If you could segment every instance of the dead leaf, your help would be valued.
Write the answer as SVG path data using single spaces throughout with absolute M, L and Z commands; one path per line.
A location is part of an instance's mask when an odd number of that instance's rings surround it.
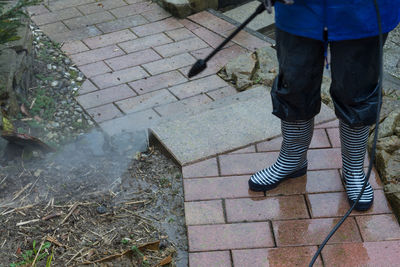
M 99 3 L 98 6 L 104 8 L 104 5 L 101 3 Z
M 40 140 L 39 139 L 29 135 L 12 132 L 2 132 L 4 133 L 0 136 L 2 137 L 11 143 L 17 144 L 18 145 L 24 147 L 28 146 L 34 149 L 38 149 L 44 152 L 55 152 L 56 150 L 50 146 Z
M 160 266 L 164 266 L 171 263 L 172 261 L 172 256 L 170 255 L 168 256 L 162 260 L 161 259 L 160 263 L 157 264 L 156 267 Z
M 31 115 L 30 115 L 28 110 L 27 109 L 23 103 L 20 108 L 22 113 L 28 117 L 31 117 Z
M 41 122 L 42 120 L 39 116 L 35 115 L 34 118 L 37 122 Z
M 7 133 L 11 133 L 10 134 L 15 132 L 15 129 L 13 125 L 5 115 L 3 113 L 2 123 L 3 121 L 3 132 Z
M 142 245 L 137 248 L 142 251 L 142 252 L 146 250 L 146 249 L 150 250 L 157 251 L 159 250 L 159 246 L 160 242 L 159 240 L 154 242 L 153 242 Z
M 16 252 L 17 255 L 21 254 L 22 251 L 20 247 L 19 246 Z

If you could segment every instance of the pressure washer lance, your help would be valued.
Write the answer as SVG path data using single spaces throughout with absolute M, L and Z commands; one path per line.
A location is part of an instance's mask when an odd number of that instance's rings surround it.
M 273 0 L 266 0 L 257 7 L 254 13 L 233 32 L 214 50 L 204 59 L 200 59 L 193 65 L 188 74 L 189 78 L 196 76 L 207 68 L 207 62 L 213 57 L 229 42 L 257 16 L 267 10 L 267 12 L 271 14 L 273 4 L 277 1 Z M 294 3 L 293 0 L 276 0 L 289 5 Z
M 325 246 L 329 240 L 340 227 L 343 223 L 346 220 L 360 200 L 363 193 L 369 180 L 376 153 L 377 138 L 379 129 L 380 113 L 382 102 L 382 93 L 383 71 L 383 35 L 381 21 L 381 17 L 377 0 L 372 0 L 376 11 L 377 21 L 379 32 L 379 78 L 377 87 L 379 100 L 378 104 L 375 129 L 372 149 L 370 157 L 370 162 L 364 183 L 361 191 L 359 194 L 357 199 L 352 206 L 335 226 L 324 240 L 310 262 L 309 267 L 312 267 Z M 200 59 L 193 65 L 188 74 L 190 78 L 197 75 L 207 68 L 207 62 L 216 54 L 231 40 L 257 16 L 265 10 L 269 13 L 272 13 L 272 7 L 275 1 L 271 0 L 267 0 L 258 6 L 255 12 L 229 36 L 211 53 L 204 59 Z M 280 0 L 279 2 L 286 4 L 293 4 L 293 0 Z

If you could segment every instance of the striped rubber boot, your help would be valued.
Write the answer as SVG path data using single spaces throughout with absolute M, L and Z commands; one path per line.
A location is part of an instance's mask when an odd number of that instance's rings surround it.
M 281 127 L 283 139 L 279 156 L 276 162 L 271 166 L 252 175 L 249 181 L 249 188 L 254 191 L 260 191 L 265 192 L 278 186 L 279 183 L 286 179 L 300 177 L 306 174 L 307 170 L 307 151 L 311 142 L 314 128 L 314 118 L 308 121 L 290 122 L 281 121 Z
M 350 205 L 353 205 L 357 198 L 361 190 L 366 177 L 364 170 L 364 158 L 365 160 L 367 142 L 370 128 L 369 126 L 355 127 L 351 127 L 340 120 L 340 131 L 342 158 L 343 167 L 342 172 L 343 179 L 345 183 L 348 198 Z M 373 190 L 369 182 L 368 182 L 365 190 L 359 202 L 355 207 L 355 210 L 362 211 L 368 210 L 372 205 L 374 198 Z

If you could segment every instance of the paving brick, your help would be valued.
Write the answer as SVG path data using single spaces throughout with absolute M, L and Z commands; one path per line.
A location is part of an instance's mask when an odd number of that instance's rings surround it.
M 147 49 L 142 51 L 133 53 L 126 55 L 110 59 L 105 61 L 113 70 L 117 70 L 124 69 L 130 67 L 141 65 L 146 63 L 155 61 L 161 59 L 161 57 L 155 52 L 151 49 Z
M 114 104 L 110 103 L 112 104 L 108 104 L 86 110 L 93 119 L 98 123 L 117 118 L 123 116 L 122 112 L 121 112 L 116 108 Z
M 217 225 L 188 226 L 189 251 L 192 252 L 200 251 L 221 250 L 233 249 L 250 248 L 270 247 L 275 246 L 270 228 L 269 223 L 265 222 L 259 222 L 257 223 L 227 224 Z
M 147 11 L 141 13 L 141 15 L 145 17 L 148 21 L 153 22 L 161 20 L 167 18 L 171 17 L 172 15 L 162 8 L 158 6 L 157 5 L 154 9 Z
M 65 42 L 77 40 L 80 40 L 95 36 L 102 34 L 102 32 L 94 26 L 90 26 L 86 27 L 73 30 L 70 30 L 62 32 L 56 32 L 49 36 L 51 39 L 57 42 Z
M 310 210 L 312 218 L 325 217 L 334 217 L 343 216 L 347 211 L 350 207 L 348 202 L 346 192 L 339 192 L 337 193 L 309 194 L 308 197 L 310 205 Z M 369 211 L 361 212 L 353 211 L 351 215 L 368 214 L 376 214 L 391 213 L 390 207 L 382 190 L 375 190 L 375 197 L 373 205 Z
M 339 128 L 329 128 L 327 129 L 326 129 L 331 143 L 332 145 L 332 147 L 341 147 L 341 143 L 340 138 Z
M 327 235 L 332 229 L 338 221 L 339 219 L 328 218 L 326 219 L 315 219 L 283 221 L 274 221 L 272 222 L 275 239 L 278 247 L 285 246 L 320 245 Z M 354 218 L 350 218 L 343 223 L 343 224 L 333 236 L 327 244 L 338 243 L 361 242 L 361 237 Z
M 122 117 L 107 121 L 99 124 L 104 132 L 111 136 L 117 135 L 126 132 L 130 133 L 135 132 L 140 133 L 138 134 L 146 135 L 148 128 L 159 123 L 159 116 L 151 109 L 143 111 L 137 113 L 129 114 Z
M 30 18 L 39 26 L 46 24 L 53 23 L 59 21 L 68 19 L 81 16 L 82 15 L 77 9 L 73 7 L 74 8 L 69 8 L 62 10 L 61 10 L 54 12 L 49 12 L 34 16 Z
M 158 4 L 149 2 L 145 1 L 147 2 L 142 2 L 130 4 L 130 5 L 117 8 L 109 10 L 113 13 L 113 15 L 119 18 L 135 15 L 151 10 L 157 7 L 157 5 Z
M 278 152 L 269 152 L 267 153 L 262 153 L 240 154 L 229 154 L 220 156 L 220 161 L 221 175 L 231 175 L 252 174 L 269 166 L 275 162 L 279 154 Z
M 240 31 L 232 40 L 232 41 L 251 51 L 255 51 L 260 48 L 267 46 L 271 46 L 271 44 L 249 33 L 245 31 Z M 234 31 L 233 30 L 230 30 L 221 34 L 226 37 L 230 35 L 230 33 Z
M 77 7 L 82 13 L 86 15 L 99 12 L 103 12 L 103 11 L 127 5 L 123 0 L 102 0 L 102 1 L 89 4 L 83 5 Z
M 119 45 L 122 49 L 128 53 L 130 53 L 158 46 L 172 42 L 173 41 L 164 34 L 165 33 L 159 33 L 161 34 L 156 34 L 136 39 L 131 41 L 120 43 Z
M 211 91 L 207 92 L 207 95 L 213 99 L 214 100 L 216 100 L 224 98 L 228 96 L 229 96 L 233 95 L 237 93 L 237 91 L 234 87 L 230 86 L 226 86 L 226 87 L 221 88 Z
M 310 143 L 310 148 L 328 148 L 331 146 L 330 145 L 325 129 L 316 129 L 314 132 L 311 144 Z M 278 137 L 271 140 L 260 143 L 257 144 L 257 150 L 261 152 L 278 151 L 280 150 L 282 141 L 282 137 Z
M 219 176 L 218 175 L 218 166 L 216 158 L 212 158 L 207 160 L 206 160 L 186 166 L 182 167 L 182 170 L 183 178 L 205 177 Z
M 51 12 L 43 5 L 35 5 L 33 6 L 29 6 L 27 7 L 27 11 L 30 16 L 40 15 L 43 14 Z
M 157 90 L 170 87 L 179 84 L 186 82 L 187 80 L 182 74 L 177 71 L 173 71 L 171 72 L 165 73 L 158 75 L 150 77 L 146 79 L 139 80 L 131 83 L 129 83 L 129 86 L 135 90 L 138 94 L 143 94 Z
M 212 99 L 205 95 L 198 95 L 196 96 L 190 97 L 180 101 L 175 102 L 165 105 L 157 107 L 154 109 L 162 116 L 166 116 L 183 112 L 191 110 L 192 108 L 212 102 Z
M 176 101 L 176 99 L 166 88 L 161 90 L 152 92 L 123 100 L 116 103 L 121 110 L 125 113 L 131 113 L 136 112 L 147 109 L 157 106 L 169 103 Z
M 189 30 L 193 30 L 199 27 L 201 27 L 201 26 L 187 19 L 180 19 L 179 22 L 183 25 Z
M 195 34 L 204 41 L 214 48 L 218 47 L 224 40 L 225 38 L 205 28 L 201 27 L 198 28 L 194 29 L 193 30 L 194 35 Z M 234 45 L 232 44 L 234 43 L 230 42 L 224 47 L 228 47 Z
M 327 122 L 320 124 L 316 125 L 315 127 L 316 129 L 321 128 L 335 128 L 339 127 L 339 120 L 332 120 L 334 121 Z
M 317 247 L 313 246 L 309 246 L 307 247 L 284 247 L 280 248 L 260 249 L 238 250 L 233 250 L 232 255 L 234 266 L 243 267 L 265 267 L 267 266 L 272 267 L 295 266 L 307 266 L 311 260 L 314 254 L 317 250 Z M 320 257 L 319 257 L 314 265 L 314 266 L 323 266 Z
M 319 171 L 307 171 L 307 184 L 306 189 L 307 193 L 320 193 L 325 192 L 344 191 L 344 190 L 338 170 L 323 170 Z
M 78 40 L 77 41 L 73 41 L 65 43 L 60 49 L 68 55 L 70 55 L 86 51 L 90 50 L 89 49 L 85 44 Z
M 183 27 L 183 26 L 179 21 L 174 18 L 167 18 L 167 19 L 150 23 L 145 25 L 139 26 L 132 28 L 133 32 L 139 36 L 141 36 L 141 37 L 150 35 L 167 31 Z
M 130 87 L 125 84 L 93 92 L 83 95 L 77 97 L 78 102 L 85 108 L 90 108 L 114 102 L 120 100 L 135 96 L 136 94 Z
M 116 57 L 125 54 L 121 49 L 114 45 L 106 47 L 92 50 L 72 55 L 71 58 L 78 66 L 84 65 L 92 63 L 106 59 Z
M 200 39 L 196 37 L 195 38 L 191 38 L 160 46 L 154 48 L 156 51 L 164 57 L 168 57 L 188 52 L 208 47 L 208 45 Z
M 340 149 L 334 148 L 330 149 L 310 149 L 308 152 L 308 161 L 309 167 L 307 167 L 311 170 L 332 169 L 336 169 L 341 168 L 342 164 L 341 156 L 341 152 Z
M 382 214 L 384 215 L 360 216 L 356 217 L 356 220 L 359 226 L 360 231 L 363 238 L 364 242 L 372 241 L 381 241 L 400 240 L 400 228 L 399 223 L 396 218 L 393 214 Z
M 110 21 L 97 24 L 97 26 L 102 32 L 107 33 L 113 32 L 141 25 L 148 23 L 148 22 L 143 16 L 139 15 L 134 15 L 132 16 L 126 17 Z
M 282 137 L 277 137 L 260 143 L 257 143 L 256 145 L 258 153 L 259 152 L 267 152 L 276 151 L 280 151 L 281 146 L 282 142 Z
M 239 198 L 248 197 L 255 198 L 264 196 L 263 192 L 256 192 L 249 190 L 248 182 L 250 175 L 244 176 L 236 176 L 190 179 L 184 179 L 185 197 L 185 201 L 206 200 L 226 198 Z M 304 194 L 306 185 L 306 177 L 305 177 L 285 181 L 276 188 L 267 192 L 267 196 L 277 196 L 299 194 Z
M 86 27 L 84 26 L 89 26 L 107 21 L 109 21 L 115 19 L 114 16 L 110 13 L 106 11 L 103 12 L 95 13 L 88 15 L 74 18 L 65 20 L 63 21 L 66 26 L 71 30 Z
M 286 196 L 278 197 L 258 198 L 227 199 L 225 203 L 227 222 L 261 221 L 270 220 L 302 219 L 308 219 L 309 217 L 306 204 L 302 195 L 295 196 Z
M 327 245 L 322 252 L 322 256 L 324 260 L 325 266 L 329 267 L 366 266 L 373 266 L 390 267 L 398 266 L 400 258 L 400 241 L 385 241 L 381 242 L 371 242 L 347 244 L 343 244 Z
M 41 30 L 47 35 L 51 38 L 54 36 L 55 36 L 61 32 L 65 32 L 69 30 L 68 29 L 62 22 L 54 22 L 56 23 L 47 24 L 40 27 Z
M 94 37 L 89 38 L 82 41 L 86 44 L 86 45 L 92 49 L 94 49 L 111 45 L 130 40 L 138 38 L 132 33 L 132 32 L 127 29 L 124 30 L 115 32 Z
M 217 75 L 213 75 L 208 77 L 196 80 L 180 85 L 175 86 L 170 88 L 170 91 L 176 96 L 180 99 L 186 98 L 192 96 L 202 93 L 206 93 L 206 92 L 227 86 L 227 83 L 218 76 Z
M 373 167 L 369 181 L 371 185 L 374 189 L 382 189 L 383 187 L 383 185 L 379 175 L 377 172 L 378 171 L 374 168 Z M 365 168 L 365 173 L 367 173 L 367 168 Z
M 231 267 L 231 260 L 229 251 L 217 251 L 215 252 L 207 252 L 193 253 L 189 253 L 189 266 L 198 267 Z
M 246 153 L 252 153 L 256 152 L 255 147 L 254 145 L 250 145 L 252 146 L 248 146 L 244 148 L 240 149 L 230 152 L 230 154 Z
M 237 45 L 226 48 L 222 50 L 214 57 L 207 64 L 207 69 L 198 75 L 190 79 L 196 79 L 210 75 L 215 74 L 223 67 L 232 59 L 237 57 L 237 55 L 245 52 L 246 50 Z M 202 59 L 206 57 L 212 50 L 212 49 L 205 48 L 191 53 L 193 55 L 198 59 Z M 189 66 L 179 70 L 186 76 L 192 66 Z
M 224 215 L 223 211 L 222 202 L 221 200 L 215 200 L 213 201 L 189 202 L 185 202 L 185 211 L 186 225 L 191 225 L 212 224 L 218 224 L 225 223 Z
M 84 81 L 81 87 L 78 92 L 80 96 L 81 95 L 88 93 L 93 92 L 99 89 L 91 82 L 88 79 Z
M 100 75 L 97 76 L 92 78 L 92 81 L 101 89 L 121 84 L 126 83 L 137 80 L 142 79 L 149 76 L 141 67 L 134 67 L 126 69 L 125 69 L 111 73 Z
M 97 62 L 81 66 L 79 68 L 82 73 L 84 73 L 85 76 L 89 78 L 100 74 L 109 73 L 111 72 L 111 69 L 102 61 L 98 61 L 100 62 Z
M 64 9 L 70 7 L 82 5 L 90 3 L 95 2 L 95 0 L 64 0 L 62 1 L 49 1 L 46 3 L 49 8 L 53 11 Z
M 177 29 L 165 32 L 169 37 L 175 41 L 180 41 L 186 39 L 195 37 L 195 35 L 189 30 L 185 28 L 179 28 Z
M 164 59 L 143 65 L 143 67 L 153 75 L 161 74 L 162 73 L 167 72 L 178 69 L 185 66 L 192 65 L 197 60 L 190 55 L 186 53 L 184 54 L 183 54 Z
M 203 11 L 188 17 L 188 19 L 197 23 L 217 33 L 224 33 L 228 31 L 232 30 L 236 28 L 234 25 L 229 23 L 222 19 L 221 19 L 206 11 Z

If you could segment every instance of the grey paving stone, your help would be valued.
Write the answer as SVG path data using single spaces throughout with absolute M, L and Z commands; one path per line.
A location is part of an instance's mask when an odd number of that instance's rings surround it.
M 211 104 L 203 112 L 196 110 L 197 114 L 186 116 L 169 121 L 163 121 L 158 125 L 151 128 L 152 133 L 167 149 L 178 162 L 182 165 L 186 165 L 192 162 L 207 158 L 217 154 L 226 152 L 280 135 L 280 120 L 271 114 L 272 104 L 267 88 L 259 87 Z M 316 123 L 321 123 L 335 118 L 333 111 L 324 105 L 316 119 Z
M 143 130 L 147 131 L 147 129 L 159 123 L 160 117 L 158 114 L 151 109 L 150 109 L 124 116 L 119 118 L 104 122 L 105 123 L 100 123 L 100 127 L 108 134 L 111 136 L 123 133 L 124 132 L 132 132 L 143 131 Z

